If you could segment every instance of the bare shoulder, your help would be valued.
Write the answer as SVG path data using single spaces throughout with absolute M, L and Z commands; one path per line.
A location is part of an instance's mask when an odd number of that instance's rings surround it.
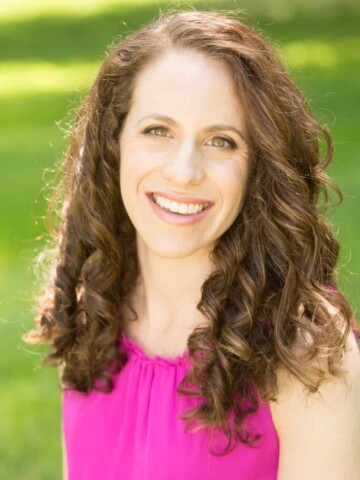
M 333 378 L 322 385 L 317 393 L 308 395 L 305 386 L 284 371 L 278 371 L 279 395 L 278 401 L 270 403 L 274 423 L 280 440 L 280 452 L 278 480 L 308 480 L 317 479 L 336 480 L 357 480 L 360 476 L 360 354 L 355 337 L 351 332 L 347 340 L 346 349 L 342 360 L 347 379 L 346 384 L 337 378 Z M 328 303 L 329 315 L 334 314 L 334 307 Z

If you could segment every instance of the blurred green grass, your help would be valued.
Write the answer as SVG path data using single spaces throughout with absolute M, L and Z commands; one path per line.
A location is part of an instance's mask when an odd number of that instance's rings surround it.
M 44 347 L 31 348 L 21 343 L 21 334 L 32 326 L 33 297 L 38 293 L 31 261 L 44 243 L 44 239 L 36 240 L 44 234 L 45 193 L 44 188 L 50 175 L 44 171 L 58 163 L 65 148 L 63 133 L 57 124 L 66 118 L 66 112 L 76 106 L 93 78 L 107 47 L 114 38 L 119 38 L 153 18 L 160 7 L 187 6 L 181 2 L 163 4 L 159 2 L 107 4 L 102 10 L 98 1 L 96 12 L 64 11 L 56 14 L 49 11 L 49 4 L 45 12 L 38 8 L 33 15 L 20 16 L 0 15 L 0 97 L 2 105 L 0 112 L 0 202 L 2 226 L 0 240 L 0 258 L 2 275 L 0 279 L 0 352 L 0 376 L 3 388 L 0 398 L 0 477 L 30 480 L 61 479 L 60 410 L 60 393 L 56 371 L 38 368 Z M 344 204 L 328 213 L 343 249 L 339 263 L 339 283 L 348 296 L 355 312 L 359 305 L 360 273 L 360 251 L 357 244 L 360 233 L 359 209 L 359 180 L 360 176 L 359 143 L 360 117 L 358 113 L 359 97 L 360 52 L 359 13 L 356 2 L 323 1 L 317 2 L 300 1 L 286 2 L 272 0 L 264 2 L 192 2 L 200 8 L 234 9 L 243 6 L 249 13 L 246 20 L 262 30 L 273 42 L 283 56 L 301 89 L 309 99 L 319 119 L 329 126 L 335 140 L 336 154 L 329 171 L 345 194 Z

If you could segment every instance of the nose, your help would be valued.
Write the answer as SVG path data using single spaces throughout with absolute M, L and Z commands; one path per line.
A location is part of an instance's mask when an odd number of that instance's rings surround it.
M 175 184 L 184 185 L 201 183 L 204 177 L 203 162 L 202 163 L 201 153 L 194 142 L 190 141 L 186 141 L 180 145 L 176 152 L 172 151 L 169 158 L 164 167 L 163 174 L 166 179 Z

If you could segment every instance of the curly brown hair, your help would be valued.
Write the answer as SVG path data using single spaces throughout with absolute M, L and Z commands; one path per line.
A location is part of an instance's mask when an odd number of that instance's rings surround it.
M 238 20 L 235 14 L 189 10 L 163 13 L 156 20 L 110 47 L 94 83 L 74 118 L 68 147 L 62 167 L 63 174 L 53 197 L 63 207 L 52 233 L 56 251 L 51 271 L 43 290 L 36 319 L 37 329 L 28 333 L 26 340 L 33 343 L 51 340 L 52 348 L 44 362 L 61 366 L 62 384 L 68 388 L 88 392 L 95 388 L 107 393 L 112 391 L 112 375 L 120 371 L 127 360 L 119 347 L 121 330 L 119 308 L 127 302 L 139 275 L 135 238 L 136 233 L 122 202 L 119 181 L 119 134 L 130 107 L 135 79 L 140 70 L 152 60 L 172 49 L 194 49 L 229 66 L 245 114 L 251 158 L 253 165 L 242 209 L 235 221 L 216 243 L 211 254 L 215 269 L 203 284 L 198 309 L 210 322 L 210 326 L 195 329 L 188 340 L 191 369 L 178 388 L 178 392 L 188 395 L 200 394 L 204 399 L 203 404 L 179 417 L 191 423 L 199 421 L 200 428 L 218 426 L 231 439 L 233 435 L 243 443 L 252 444 L 258 437 L 251 439 L 242 430 L 244 417 L 258 410 L 258 396 L 265 402 L 276 400 L 278 393 L 277 371 L 281 367 L 301 381 L 310 393 L 315 393 L 321 384 L 332 376 L 345 378 L 340 362 L 351 327 L 351 309 L 344 295 L 337 288 L 334 276 L 340 248 L 322 211 L 329 203 L 328 189 L 334 190 L 342 202 L 342 193 L 324 171 L 333 154 L 333 144 L 327 129 L 315 120 L 305 100 L 263 35 Z M 301 354 L 294 348 L 300 331 L 311 340 Z M 311 360 L 319 355 L 326 359 L 327 369 L 314 368 Z M 228 415 L 231 408 L 236 414 L 235 433 L 229 428 Z M 250 400 L 250 408 L 244 409 L 236 397 Z M 327 301 L 336 308 L 337 314 L 329 315 Z M 321 157 L 319 152 L 322 139 L 326 153 Z M 338 329 L 340 320 L 345 328 Z

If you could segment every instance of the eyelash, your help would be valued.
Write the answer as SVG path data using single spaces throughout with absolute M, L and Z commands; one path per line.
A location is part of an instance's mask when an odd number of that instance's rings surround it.
M 219 138 L 227 142 L 230 145 L 223 147 L 216 147 L 214 148 L 219 148 L 223 150 L 230 149 L 234 149 L 238 148 L 236 142 L 232 139 L 226 136 L 220 136 L 218 135 L 211 138 L 215 139 L 213 138 Z M 168 128 L 159 125 L 157 126 L 152 126 L 147 128 L 142 132 L 145 134 L 150 134 L 151 131 L 160 128 L 168 130 L 166 129 Z M 153 134 L 156 137 L 164 137 L 166 136 Z

